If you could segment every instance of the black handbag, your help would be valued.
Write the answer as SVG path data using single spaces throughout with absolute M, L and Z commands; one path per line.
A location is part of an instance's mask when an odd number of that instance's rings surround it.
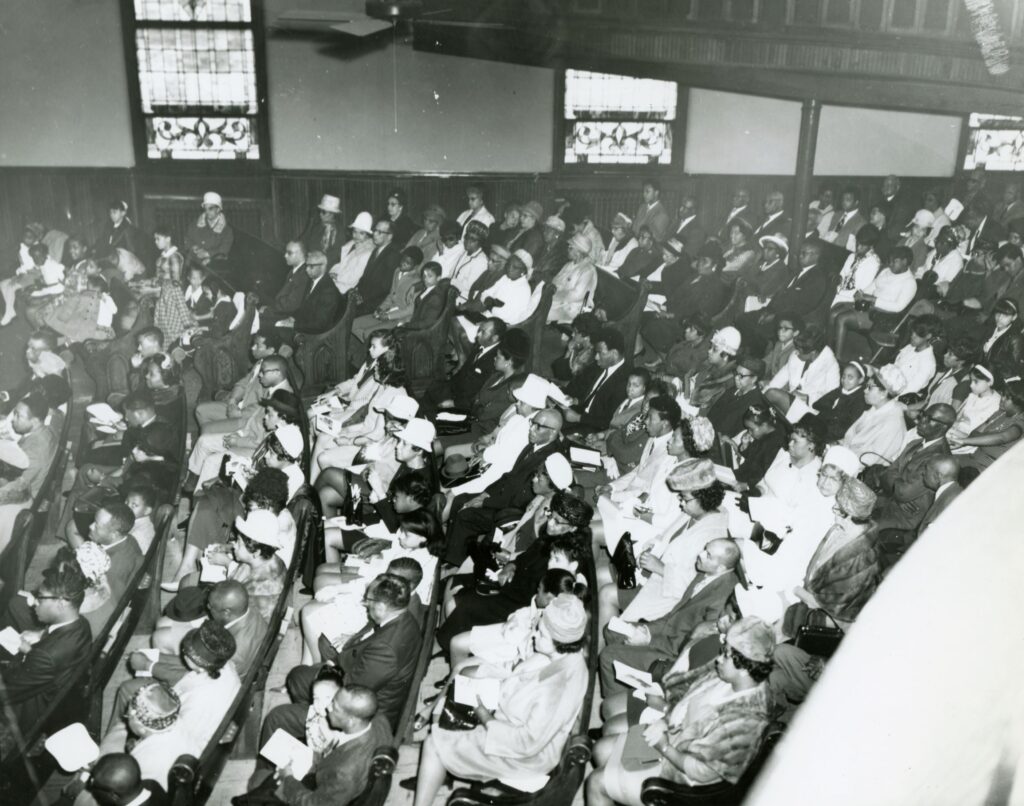
M 437 720 L 438 727 L 448 730 L 459 731 L 471 731 L 480 724 L 474 708 L 471 706 L 455 702 L 453 687 L 449 687 L 446 693 L 443 708 Z
M 618 589 L 628 590 L 636 588 L 636 570 L 637 566 L 634 548 L 630 533 L 626 532 L 621 537 L 611 558 L 616 571 Z
M 833 655 L 841 641 L 844 634 L 840 627 L 818 626 L 806 624 L 798 629 L 794 643 L 796 647 L 812 655 L 825 658 L 829 658 Z

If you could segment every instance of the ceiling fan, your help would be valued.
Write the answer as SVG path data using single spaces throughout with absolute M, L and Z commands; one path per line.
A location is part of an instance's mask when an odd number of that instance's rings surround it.
M 451 9 L 441 9 L 423 12 L 424 0 L 365 0 L 364 11 L 359 11 L 357 6 L 339 9 L 334 2 L 329 9 L 298 9 L 280 14 L 271 27 L 278 32 L 301 34 L 325 34 L 338 33 L 344 35 L 364 38 L 383 31 L 395 28 L 400 23 L 410 23 L 419 18 L 445 13 Z

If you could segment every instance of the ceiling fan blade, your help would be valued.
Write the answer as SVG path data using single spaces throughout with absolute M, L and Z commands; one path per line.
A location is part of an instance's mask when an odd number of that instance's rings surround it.
M 449 13 L 455 10 L 452 8 L 445 8 L 421 13 L 417 15 L 417 18 L 420 18 Z
M 367 17 L 363 19 L 354 19 L 329 26 L 331 30 L 344 34 L 359 37 L 366 37 L 379 32 L 392 29 L 392 23 L 387 21 Z
M 294 10 L 282 14 L 275 20 L 272 26 L 275 30 L 289 32 L 305 32 L 326 33 L 327 29 L 334 25 L 346 24 L 355 21 L 361 21 L 369 18 L 357 11 L 341 11 L 333 12 L 309 10 Z

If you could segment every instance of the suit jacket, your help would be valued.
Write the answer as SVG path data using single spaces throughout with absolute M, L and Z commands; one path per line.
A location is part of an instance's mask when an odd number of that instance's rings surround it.
M 650 648 L 663 652 L 666 658 L 675 659 L 696 626 L 704 622 L 717 620 L 721 615 L 729 598 L 739 580 L 735 572 L 731 571 L 716 578 L 695 594 L 693 592 L 698 582 L 704 578 L 704 574 L 698 574 L 691 582 L 678 604 L 666 615 L 648 624 L 651 637 Z
M 924 471 L 929 460 L 934 457 L 948 455 L 950 448 L 944 437 L 925 447 L 921 447 L 923 441 L 919 439 L 910 442 L 892 464 L 883 471 L 879 485 L 886 496 L 880 502 L 879 527 L 884 528 L 915 529 L 920 523 L 933 501 L 934 493 L 924 485 Z
M 901 190 L 889 201 L 883 197 L 879 200 L 878 205 L 886 214 L 886 225 L 884 233 L 892 242 L 897 242 L 901 232 L 905 230 L 915 214 L 917 206 L 908 196 L 907 191 Z
M 327 256 L 328 266 L 332 266 L 339 262 L 341 249 L 344 243 L 347 234 L 344 228 L 335 224 L 334 231 L 326 250 L 324 244 L 326 228 L 322 221 L 318 220 L 307 230 L 302 239 L 307 251 L 322 251 Z
M 780 234 L 784 236 L 788 239 L 792 224 L 792 219 L 785 211 L 781 211 L 779 215 L 769 221 L 767 217 L 757 227 L 755 231 L 755 237 L 760 237 L 771 234 Z
M 673 237 L 679 240 L 683 243 L 685 251 L 691 258 L 695 258 L 698 252 L 705 242 L 707 237 L 705 230 L 700 226 L 698 218 L 694 218 L 684 226 L 680 227 L 677 224 Z
M 442 314 L 447 300 L 450 285 L 446 280 L 442 280 L 432 289 L 424 295 L 417 295 L 413 304 L 413 311 L 409 320 L 400 326 L 407 330 L 421 330 L 426 329 L 435 324 Z
M 357 315 L 372 313 L 381 304 L 389 292 L 392 284 L 394 274 L 401 260 L 401 250 L 395 245 L 397 235 L 390 244 L 371 255 L 356 288 L 361 300 L 357 308 Z
M 1012 375 L 1016 369 L 1020 368 L 1024 359 L 1024 335 L 1018 330 L 1011 327 L 996 340 L 990 349 L 983 354 L 985 361 L 990 365 L 998 369 L 1005 375 Z M 985 341 L 990 338 L 995 329 L 993 324 L 993 330 L 986 334 Z
M 939 495 L 935 497 L 931 506 L 925 514 L 918 529 L 918 535 L 923 534 L 939 517 L 945 510 L 964 490 L 958 483 L 954 482 L 943 490 Z
M 650 207 L 642 201 L 633 220 L 633 234 L 639 234 L 640 228 L 645 226 L 649 228 L 656 241 L 661 242 L 668 237 L 672 220 L 660 199 Z
M 595 392 L 588 408 L 586 397 L 582 399 L 575 408 L 581 415 L 580 421 L 572 426 L 574 431 L 590 432 L 604 430 L 608 428 L 612 415 L 625 395 L 629 369 L 624 362 L 605 381 Z M 626 349 L 631 350 L 633 345 L 627 345 Z M 588 390 L 586 394 L 590 394 L 592 390 Z
M 552 279 L 568 261 L 567 243 L 564 237 L 559 237 L 552 246 L 546 244 L 535 258 L 534 268 L 532 279 Z
M 244 617 L 227 628 L 235 639 L 236 649 L 231 661 L 240 678 L 244 678 L 251 669 L 268 628 L 268 624 L 255 606 L 251 604 Z M 178 655 L 161 654 L 160 659 L 153 667 L 152 674 L 154 678 L 172 685 L 180 680 L 188 671 Z
M 485 503 L 488 508 L 497 509 L 513 508 L 523 510 L 533 498 L 532 486 L 530 482 L 531 476 L 546 460 L 547 456 L 557 452 L 567 456 L 568 444 L 563 437 L 559 437 L 536 451 L 531 443 L 522 450 L 511 469 L 503 476 L 485 489 L 487 499 Z
M 275 295 L 273 302 L 269 305 L 266 314 L 269 319 L 281 319 L 290 317 L 297 313 L 309 291 L 311 281 L 305 269 L 305 264 L 303 264 L 290 272 L 284 283 Z
M 412 614 L 406 610 L 397 618 L 378 628 L 369 624 L 347 642 L 339 653 L 338 666 L 345 672 L 345 682 L 365 686 L 377 692 L 378 712 L 394 726 L 399 717 L 414 673 L 423 636 L 422 631 Z
M 322 334 L 335 325 L 345 312 L 346 301 L 331 278 L 325 274 L 306 295 L 294 315 L 295 324 L 294 329 L 296 333 L 313 334 Z
M 106 575 L 111 593 L 110 600 L 116 604 L 125 594 L 136 573 L 145 560 L 138 543 L 129 535 L 126 539 L 106 551 L 111 563 Z
M 386 720 L 379 715 L 373 719 L 367 732 L 337 747 L 314 763 L 313 772 L 315 786 L 311 787 L 293 777 L 286 777 L 279 786 L 276 793 L 277 797 L 290 806 L 345 806 L 359 796 L 366 786 L 373 757 L 377 747 L 392 745 L 392 733 Z
M 826 296 L 829 292 L 829 278 L 821 265 L 816 265 L 792 280 L 772 298 L 767 307 L 769 311 L 777 315 L 785 313 L 795 313 L 805 317 L 814 312 L 827 302 Z
M 851 216 L 837 229 L 830 229 L 830 233 L 826 240 L 830 240 L 833 245 L 848 252 L 853 250 L 846 249 L 851 237 L 856 235 L 857 231 L 863 226 L 868 223 L 867 219 L 858 211 Z M 833 222 L 835 224 L 842 220 L 843 212 L 836 210 Z M 834 240 L 831 234 L 835 235 Z
M 43 717 L 46 710 L 72 678 L 88 660 L 92 644 L 91 630 L 88 623 L 82 616 L 75 621 L 52 632 L 48 630 L 27 654 L 19 654 L 2 673 L 5 690 L 4 696 L 19 724 L 25 730 L 36 725 Z

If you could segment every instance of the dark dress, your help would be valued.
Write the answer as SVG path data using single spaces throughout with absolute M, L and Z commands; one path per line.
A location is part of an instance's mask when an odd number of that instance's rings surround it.
M 867 408 L 863 393 L 863 386 L 859 386 L 849 393 L 843 393 L 841 386 L 817 399 L 812 405 L 826 425 L 826 442 L 840 442 L 849 428 Z
M 767 470 L 771 465 L 779 451 L 785 449 L 786 439 L 785 429 L 780 426 L 765 436 L 753 440 L 746 450 L 742 452 L 743 462 L 735 471 L 736 479 L 752 488 L 761 481 Z

